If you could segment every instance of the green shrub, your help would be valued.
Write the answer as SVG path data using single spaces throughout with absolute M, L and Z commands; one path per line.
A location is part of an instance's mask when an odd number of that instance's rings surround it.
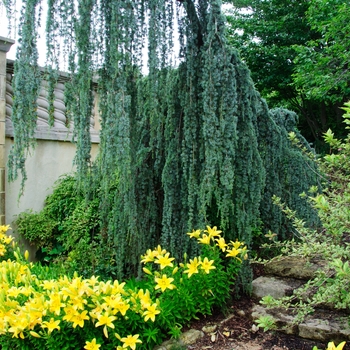
M 38 213 L 30 211 L 19 213 L 15 221 L 17 228 L 18 233 L 25 238 L 33 245 L 40 247 L 44 247 L 53 248 L 57 235 L 58 221 L 52 218 L 44 211 Z
M 275 203 L 293 223 L 295 240 L 276 243 L 281 249 L 283 254 L 301 256 L 311 259 L 315 258 L 324 260 L 328 263 L 324 269 L 317 271 L 316 276 L 303 287 L 295 291 L 293 296 L 269 302 L 270 306 L 282 305 L 297 309 L 300 321 L 308 313 L 313 311 L 318 305 L 330 304 L 337 309 L 350 311 L 350 270 L 348 262 L 350 258 L 350 248 L 349 244 L 350 232 L 350 134 L 343 140 L 336 139 L 330 130 L 325 133 L 325 140 L 330 149 L 330 153 L 318 160 L 324 175 L 323 191 L 320 195 L 316 186 L 311 188 L 307 196 L 310 202 L 317 211 L 322 224 L 322 230 L 312 230 L 306 227 L 305 222 L 297 217 L 296 213 L 285 205 L 278 197 L 274 198 Z M 346 112 L 344 116 L 344 120 L 347 129 L 350 129 L 350 101 L 344 108 Z M 295 141 L 293 133 L 290 138 Z M 302 300 L 305 302 L 296 302 Z
M 93 273 L 99 259 L 96 253 L 101 251 L 96 248 L 101 242 L 99 215 L 99 204 L 98 200 L 87 201 L 83 195 L 78 191 L 76 177 L 72 175 L 67 175 L 62 177 L 56 182 L 52 193 L 46 198 L 43 210 L 38 213 L 26 212 L 19 214 L 15 222 L 18 233 L 38 248 L 36 259 L 42 262 L 54 262 L 65 263 L 66 267 L 79 272 L 84 275 L 89 275 Z

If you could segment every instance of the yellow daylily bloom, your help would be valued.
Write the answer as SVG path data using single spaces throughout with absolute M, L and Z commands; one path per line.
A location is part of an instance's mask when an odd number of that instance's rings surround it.
M 98 322 L 95 325 L 95 327 L 102 326 L 104 326 L 103 331 L 106 338 L 108 338 L 108 334 L 107 327 L 113 328 L 114 329 L 115 327 L 113 323 L 113 321 L 117 319 L 115 316 L 110 316 L 108 312 L 107 311 L 103 314 L 101 314 L 97 315 Z
M 144 317 L 145 322 L 149 319 L 151 319 L 154 323 L 155 319 L 155 316 L 161 312 L 158 310 L 157 309 L 157 304 L 155 303 L 152 305 L 147 306 L 147 310 L 145 311 L 144 312 L 142 316 Z
M 163 269 L 168 266 L 171 267 L 173 267 L 173 265 L 172 261 L 176 259 L 175 258 L 171 258 L 169 257 L 170 253 L 167 253 L 163 256 L 159 255 L 155 261 L 153 261 L 157 264 L 159 264 L 161 269 Z
M 231 249 L 227 249 L 227 252 L 226 257 L 234 257 L 240 260 L 237 256 L 237 255 L 241 253 L 241 250 L 239 249 L 233 248 Z
M 57 315 L 59 315 L 60 314 L 61 308 L 66 306 L 65 304 L 61 303 L 61 294 L 59 293 L 53 293 L 50 295 L 49 308 L 50 312 L 54 313 Z
M 157 258 L 159 256 L 166 254 L 166 250 L 161 248 L 160 244 L 159 246 L 158 244 L 157 248 L 154 249 L 152 253 L 155 258 Z
M 205 257 L 201 264 L 201 268 L 205 271 L 205 273 L 209 274 L 210 270 L 215 269 L 217 268 L 211 264 L 215 263 L 214 262 L 214 260 L 210 260 L 206 257 Z
M 151 305 L 152 301 L 150 295 L 150 293 L 148 289 L 147 288 L 145 292 L 144 293 L 143 289 L 140 289 L 137 295 L 138 295 L 139 299 L 140 299 L 141 305 L 142 308 L 146 308 Z
M 123 343 L 123 348 L 127 348 L 129 347 L 133 350 L 135 350 L 136 346 L 137 343 L 141 343 L 143 342 L 139 339 L 139 335 L 137 334 L 133 336 L 131 335 L 129 335 L 126 337 L 121 338 L 121 340 Z
M 230 241 L 230 246 L 231 246 L 235 249 L 239 249 L 243 243 L 238 241 L 239 240 L 234 241 L 236 242 Z
M 0 225 L 0 233 L 5 233 L 10 229 L 11 229 L 10 225 Z
M 192 234 L 191 232 L 187 233 L 187 236 L 188 234 L 190 238 L 199 238 L 201 233 L 201 230 L 193 230 Z
M 164 273 L 161 278 L 157 277 L 155 277 L 155 281 L 157 284 L 155 287 L 155 289 L 161 289 L 162 293 L 163 292 L 167 289 L 172 289 L 176 288 L 175 285 L 174 285 L 170 283 L 174 281 L 174 279 L 169 277 L 169 279 Z
M 50 333 L 55 329 L 60 330 L 59 324 L 60 322 L 60 320 L 56 320 L 56 321 L 52 318 L 51 317 L 50 321 L 43 321 L 42 324 L 42 328 L 47 328 L 48 330 L 48 334 L 52 334 Z
M 199 243 L 207 245 L 211 244 L 210 243 L 211 237 L 205 234 L 203 234 L 202 237 L 197 239 Z
M 144 263 L 145 264 L 149 262 L 153 262 L 155 257 L 154 258 L 153 250 L 152 252 L 149 248 L 146 252 L 146 254 L 141 256 L 141 263 Z
M 85 344 L 84 349 L 89 350 L 98 350 L 101 346 L 101 345 L 96 343 L 96 338 L 93 338 L 91 342 L 87 341 L 86 342 L 86 346 Z
M 226 243 L 224 238 L 222 237 L 219 238 L 214 240 L 218 243 L 216 245 L 224 252 L 226 251 L 226 247 L 228 246 Z
M 327 350 L 342 350 L 346 343 L 344 340 L 343 343 L 342 341 L 339 345 L 338 343 L 338 346 L 335 346 L 334 342 L 330 342 L 329 341 Z
M 201 264 L 201 262 L 196 256 L 194 259 L 190 259 L 190 262 L 186 264 L 187 268 L 188 269 L 183 272 L 188 274 L 188 277 L 190 277 L 194 274 L 199 272 L 198 269 L 198 268 Z
M 223 232 L 221 231 L 216 229 L 218 228 L 215 225 L 212 229 L 210 226 L 207 226 L 207 230 L 203 231 L 208 233 L 209 238 L 211 238 L 216 237 L 221 235 L 219 234 Z
M 84 320 L 89 320 L 89 316 L 87 316 L 87 310 L 84 310 L 82 313 L 76 312 L 73 316 L 70 321 L 71 322 L 73 323 L 73 328 L 77 328 L 76 327 L 78 324 L 82 329 L 84 326 Z

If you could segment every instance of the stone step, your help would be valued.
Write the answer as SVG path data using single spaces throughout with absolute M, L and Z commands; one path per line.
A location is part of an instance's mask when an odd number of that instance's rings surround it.
M 296 319 L 291 310 L 287 310 L 279 308 L 267 308 L 260 305 L 254 305 L 252 312 L 252 316 L 253 320 L 257 320 L 262 316 L 270 316 L 275 320 L 276 330 L 288 334 L 297 336 L 305 339 L 309 339 L 322 342 L 327 342 L 331 341 L 338 342 L 350 340 L 349 315 L 340 312 L 325 310 L 318 310 L 311 315 L 307 316 L 303 322 L 299 323 L 295 322 Z
M 314 277 L 316 271 L 320 269 L 324 269 L 327 264 L 327 262 L 321 259 L 315 258 L 310 260 L 297 256 L 281 256 L 272 259 L 268 262 L 264 264 L 264 274 L 267 275 L 276 276 L 284 278 L 292 278 L 300 280 L 308 280 Z
M 252 281 L 252 296 L 257 299 L 261 299 L 265 296 L 270 295 L 276 299 L 281 298 L 285 296 L 291 296 L 294 290 L 298 288 L 305 283 L 303 281 L 290 278 L 285 278 L 270 276 L 261 276 Z

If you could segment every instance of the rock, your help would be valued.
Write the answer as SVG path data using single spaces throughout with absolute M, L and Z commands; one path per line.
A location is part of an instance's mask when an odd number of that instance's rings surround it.
M 265 296 L 270 295 L 276 299 L 292 295 L 293 291 L 301 286 L 302 282 L 298 280 L 280 278 L 278 277 L 268 277 L 262 276 L 255 279 L 252 283 L 252 293 L 253 297 L 260 299 Z
M 257 325 L 253 324 L 251 330 L 254 334 L 255 333 L 259 331 L 259 327 Z
M 217 327 L 217 325 L 206 325 L 208 326 L 203 326 L 202 331 L 205 333 L 212 333 L 216 331 Z
M 296 335 L 298 334 L 298 328 L 294 321 L 294 316 L 290 314 L 288 310 L 277 308 L 266 308 L 261 305 L 254 305 L 252 309 L 252 316 L 253 320 L 257 320 L 262 316 L 268 315 L 274 318 L 277 330 L 282 331 L 287 334 Z
M 307 259 L 295 256 L 286 256 L 282 257 L 278 257 L 267 262 L 264 266 L 264 270 L 266 275 L 271 275 L 275 276 L 293 278 L 305 280 L 308 280 L 314 277 L 316 271 L 325 267 L 326 265 L 326 261 L 315 259 L 309 262 Z
M 239 316 L 244 317 L 246 316 L 246 314 L 244 310 L 238 310 L 237 313 Z
M 190 329 L 190 330 L 183 333 L 182 334 L 178 340 L 172 339 L 168 340 L 164 342 L 159 346 L 155 347 L 154 350 L 171 350 L 172 347 L 177 346 L 179 347 L 193 344 L 200 338 L 204 336 L 204 332 L 194 329 Z
M 177 345 L 179 346 L 184 345 L 181 341 L 173 340 L 175 339 L 171 339 L 164 342 L 160 345 L 154 348 L 154 350 L 171 350 L 172 347 Z
M 194 344 L 197 340 L 204 336 L 204 332 L 199 330 L 193 329 L 188 330 L 190 331 L 185 332 L 180 336 L 180 340 L 183 344 L 188 345 Z
M 331 339 L 336 340 L 334 341 L 339 342 L 350 339 L 350 330 L 348 322 L 348 317 L 343 317 L 336 313 L 332 313 L 332 318 L 328 320 L 324 318 L 316 318 L 320 315 L 315 315 L 307 317 L 305 321 L 299 325 L 299 336 L 305 338 L 317 340 L 325 342 Z

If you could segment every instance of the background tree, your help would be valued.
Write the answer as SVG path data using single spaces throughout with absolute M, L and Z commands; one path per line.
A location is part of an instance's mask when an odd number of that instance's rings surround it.
M 349 68 L 350 56 L 350 17 L 348 4 L 342 1 L 335 0 L 331 1 L 317 0 L 312 0 L 306 14 L 306 19 L 312 29 L 318 33 L 319 37 L 309 41 L 304 45 L 298 45 L 295 49 L 298 54 L 295 61 L 295 71 L 294 78 L 296 85 L 302 93 L 306 94 L 309 99 L 313 98 L 319 101 L 326 101 L 329 103 L 343 104 L 350 96 L 350 72 Z
M 322 139 L 322 135 L 331 125 L 336 132 L 342 130 L 341 123 L 341 114 L 339 98 L 330 100 L 326 95 L 317 95 L 309 93 L 310 82 L 303 84 L 308 80 L 305 76 L 312 76 L 314 72 L 313 62 L 305 52 L 309 52 L 308 44 L 322 41 L 322 34 L 307 14 L 310 5 L 316 7 L 316 1 L 255 0 L 251 1 L 241 0 L 228 1 L 234 5 L 233 13 L 228 16 L 229 28 L 229 39 L 231 44 L 236 47 L 252 72 L 252 76 L 258 90 L 271 106 L 279 107 L 284 106 L 296 112 L 300 117 L 298 125 L 309 141 L 319 143 Z M 295 71 L 299 72 L 298 79 L 295 83 L 293 75 Z M 314 88 L 318 83 L 313 78 Z M 343 96 L 338 90 L 338 97 Z M 322 69 L 318 75 L 322 76 Z M 313 13 L 317 13 L 316 8 Z M 347 42 L 343 41 L 343 45 Z
M 180 1 L 149 0 L 105 1 L 81 0 L 76 3 L 49 1 L 47 30 L 50 52 L 60 52 L 58 36 L 63 36 L 72 78 L 66 89 L 67 118 L 74 121 L 79 190 L 89 199 L 99 198 L 100 245 L 105 245 L 112 254 L 109 261 L 116 261 L 113 278 L 137 272 L 139 257 L 145 250 L 160 243 L 178 258 L 184 253 L 195 254 L 196 248 L 184 233 L 206 225 L 219 226 L 229 240 L 241 239 L 251 248 L 255 230 L 277 229 L 280 236 L 284 238 L 288 230 L 280 215 L 271 210 L 271 196 L 276 193 L 290 205 L 297 204 L 297 209 L 310 224 L 318 221 L 310 207 L 296 199 L 301 192 L 317 182 L 317 176 L 309 169 L 314 167 L 302 154 L 289 151 L 291 146 L 286 135 L 290 131 L 296 131 L 296 114 L 280 109 L 271 111 L 255 89 L 249 70 L 239 57 L 238 52 L 227 44 L 225 17 L 221 13 L 221 0 Z M 101 136 L 99 157 L 94 164 L 90 165 L 90 142 L 88 129 L 90 119 L 94 71 L 98 71 L 98 92 L 100 96 Z M 172 60 L 175 13 L 178 22 L 180 45 L 179 55 L 180 65 L 175 69 Z M 21 18 L 20 25 L 23 33 L 38 25 L 34 15 L 29 21 L 26 17 Z M 148 45 L 148 75 L 141 74 L 144 44 Z M 249 285 L 251 275 L 248 268 L 244 268 L 241 280 L 244 285 Z M 32 67 L 26 65 L 15 70 L 15 75 L 23 74 Z M 12 162 L 13 172 L 23 169 L 24 163 Z M 28 136 L 18 132 L 15 144 Z M 26 0 L 23 11 L 33 11 L 28 5 L 32 0 Z M 21 97 L 15 89 L 14 94 L 21 106 Z M 24 47 L 35 43 L 24 41 L 19 44 Z M 34 100 L 37 92 L 34 88 L 31 95 Z M 303 175 L 297 179 L 290 173 Z M 31 83 L 24 80 L 19 83 L 25 85 Z M 22 59 L 20 50 L 18 60 Z

